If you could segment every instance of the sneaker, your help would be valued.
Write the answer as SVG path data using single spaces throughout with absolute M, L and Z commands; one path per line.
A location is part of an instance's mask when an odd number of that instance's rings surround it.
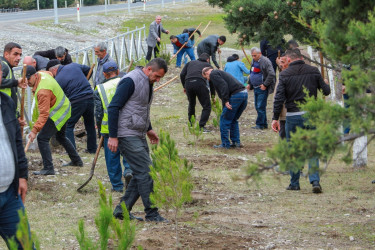
M 372 184 L 375 184 L 375 180 L 374 181 L 373 179 Z
M 123 193 L 123 189 L 113 189 L 112 187 L 111 192 L 114 192 Z
M 113 213 L 113 216 L 117 219 L 121 220 L 125 219 L 123 217 L 123 212 L 121 206 L 122 205 L 117 205 Z M 143 218 L 135 216 L 131 213 L 129 213 L 129 219 L 132 220 L 144 221 Z
M 49 170 L 43 169 L 39 171 L 34 171 L 33 174 L 36 175 L 55 175 L 55 171 L 53 169 Z
M 82 161 L 76 162 L 70 161 L 70 162 L 63 164 L 62 167 L 73 166 L 81 167 L 83 166 L 83 162 Z
M 124 177 L 125 179 L 125 188 L 127 189 L 128 186 L 130 182 L 133 177 L 132 173 L 126 173 Z
M 161 216 L 162 215 L 157 214 L 159 215 L 153 217 L 147 218 L 146 219 L 147 222 L 158 222 L 169 223 L 169 221 Z
M 231 147 L 229 146 L 230 147 L 225 147 L 225 146 L 221 144 L 219 145 L 214 145 L 213 147 L 216 149 L 228 149 Z
M 297 186 L 293 186 L 290 184 L 286 189 L 286 190 L 290 190 L 295 191 L 300 190 L 300 186 L 299 185 Z
M 86 149 L 84 152 L 90 154 L 96 154 L 96 151 L 90 152 L 90 151 Z
M 209 133 L 212 131 L 204 127 L 202 129 L 204 134 L 205 133 Z
M 262 130 L 263 130 L 267 128 L 263 127 L 257 125 L 257 126 L 250 127 L 253 129 Z
M 315 193 L 322 193 L 322 189 L 318 181 L 314 181 L 312 184 L 312 192 Z
M 231 148 L 243 148 L 243 144 L 239 143 L 235 143 L 235 142 L 231 144 L 230 147 Z

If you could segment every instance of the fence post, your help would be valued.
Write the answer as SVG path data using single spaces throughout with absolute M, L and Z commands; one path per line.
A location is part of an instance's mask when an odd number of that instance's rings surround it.
M 58 19 L 57 0 L 54 0 L 54 23 L 57 24 L 59 23 Z
M 77 22 L 80 22 L 80 7 L 78 3 L 77 4 Z

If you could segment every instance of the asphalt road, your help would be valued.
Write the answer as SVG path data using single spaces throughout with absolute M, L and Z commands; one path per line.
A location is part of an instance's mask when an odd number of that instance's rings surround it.
M 4 13 L 0 13 L 0 23 L 11 22 L 15 22 L 34 21 L 39 20 L 54 19 L 54 9 L 45 9 L 41 10 L 37 10 L 16 12 Z M 95 13 L 105 12 L 105 5 L 96 5 L 94 6 L 84 6 L 80 8 L 80 15 L 85 15 Z M 77 16 L 77 7 L 73 8 L 58 8 L 58 14 L 59 18 L 73 16 Z M 107 5 L 107 11 L 117 11 L 121 10 L 128 11 L 128 2 L 118 4 L 113 4 Z M 154 0 L 146 3 L 146 12 L 149 7 L 156 4 L 161 6 L 162 0 Z M 130 9 L 138 8 L 142 8 L 144 3 L 142 2 L 138 2 L 134 3 L 130 3 Z M 173 0 L 164 0 L 164 5 L 169 5 L 173 4 Z M 180 3 L 185 2 L 184 0 L 175 0 L 176 4 Z

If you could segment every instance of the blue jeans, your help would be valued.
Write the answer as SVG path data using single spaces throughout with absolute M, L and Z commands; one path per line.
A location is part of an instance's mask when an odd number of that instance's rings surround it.
M 19 209 L 20 210 L 24 211 L 24 206 L 22 202 L 21 198 L 16 191 L 12 184 L 7 191 L 0 193 L 0 234 L 3 239 L 7 242 L 11 238 L 16 236 L 17 226 L 20 221 L 18 213 Z M 22 249 L 22 248 L 18 241 L 16 241 L 18 245 L 18 249 Z M 30 234 L 30 229 L 29 232 Z
M 240 135 L 238 121 L 242 113 L 247 106 L 248 96 L 247 90 L 231 95 L 229 102 L 232 107 L 231 110 L 224 106 L 220 119 L 220 127 L 222 147 L 229 148 L 231 144 L 228 137 L 228 133 L 230 133 L 230 139 L 233 143 L 240 144 Z
M 67 122 L 66 132 L 66 136 L 71 142 L 76 149 L 76 146 L 74 136 L 74 128 L 81 116 L 83 116 L 85 129 L 87 133 L 87 149 L 89 153 L 95 153 L 97 148 L 96 139 L 96 134 L 94 116 L 94 98 L 89 98 L 81 101 L 76 102 L 71 105 L 72 109 L 71 110 L 71 116 Z
M 146 218 L 152 218 L 159 215 L 158 208 L 153 206 L 149 197 L 151 192 L 153 191 L 153 181 L 149 173 L 151 168 L 149 167 L 152 163 L 149 153 L 149 149 L 146 138 L 141 138 L 137 136 L 130 137 L 119 137 L 119 148 L 121 155 L 125 157 L 130 166 L 130 167 L 133 172 L 133 177 L 130 182 L 124 196 L 121 198 L 121 202 L 124 201 L 129 213 L 140 196 L 144 206 L 144 210 L 146 214 Z
M 122 169 L 120 155 L 120 151 L 118 150 L 114 154 L 108 147 L 108 137 L 104 135 L 104 148 L 106 165 L 110 181 L 112 185 L 112 189 L 118 191 L 123 191 L 124 183 L 123 185 L 122 178 Z M 132 172 L 129 165 L 123 156 L 124 174 L 123 172 L 124 177 L 127 173 L 132 173 Z
M 191 60 L 195 60 L 194 49 L 193 47 L 187 48 L 188 47 L 184 47 L 177 55 L 177 59 L 176 64 L 177 67 L 181 67 L 181 63 L 182 59 L 184 53 L 187 53 Z
M 289 142 L 292 135 L 290 134 L 296 132 L 297 127 L 299 127 L 305 129 L 313 129 L 305 126 L 306 119 L 301 115 L 297 115 L 295 116 L 287 116 L 286 119 L 286 137 Z M 320 181 L 319 172 L 319 160 L 316 156 L 312 158 L 308 159 L 309 173 L 309 180 L 311 184 L 315 181 Z M 291 185 L 294 186 L 299 186 L 300 171 L 294 172 L 295 171 L 290 171 L 291 179 Z
M 259 88 L 254 88 L 254 102 L 256 110 L 258 115 L 256 121 L 256 125 L 262 128 L 268 128 L 266 112 L 267 102 L 268 94 L 268 90 L 261 90 L 260 86 Z

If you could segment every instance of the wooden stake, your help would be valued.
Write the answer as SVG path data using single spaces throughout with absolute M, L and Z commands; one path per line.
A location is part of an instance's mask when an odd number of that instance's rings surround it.
M 26 145 L 25 150 L 25 154 L 27 152 L 31 143 L 31 140 L 29 139 L 27 144 Z
M 201 33 L 201 37 L 202 36 L 204 32 L 205 32 L 209 25 L 210 25 L 211 21 L 209 21 L 209 22 Z M 195 44 L 197 44 L 197 43 L 200 38 L 199 36 L 195 41 Z
M 165 83 L 154 89 L 154 93 L 155 92 L 162 88 L 166 86 L 178 78 L 178 75 L 174 77 Z
M 251 67 L 251 62 L 246 53 L 243 46 L 241 46 L 243 52 L 247 60 Z
M 219 54 L 219 65 L 221 70 L 223 70 L 221 56 L 221 52 L 217 54 Z
M 171 62 L 184 47 L 186 46 L 187 42 L 185 42 L 177 52 L 175 55 L 173 55 L 169 62 Z M 202 24 L 202 21 L 199 25 L 189 37 L 188 40 L 192 39 L 191 38 L 199 28 Z
M 130 63 L 127 70 L 126 69 L 126 74 L 129 72 L 133 64 L 134 60 L 133 58 L 130 62 Z
M 87 76 L 87 80 L 89 80 L 91 76 L 94 66 L 95 68 L 95 63 L 93 64 L 92 65 L 89 72 Z
M 24 120 L 24 108 L 25 92 L 25 88 L 22 88 L 21 96 L 21 100 L 20 115 L 20 119 L 23 120 Z M 27 64 L 23 64 L 23 71 L 22 80 L 24 84 L 26 79 Z M 22 124 L 20 127 L 21 133 L 22 138 L 23 136 L 23 130 L 24 126 Z

